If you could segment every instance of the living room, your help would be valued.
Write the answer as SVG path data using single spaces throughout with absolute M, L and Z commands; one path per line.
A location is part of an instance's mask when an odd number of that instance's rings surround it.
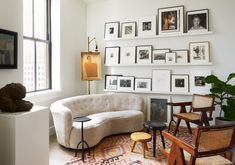
M 220 1 L 216 0 L 178 0 L 172 1 L 166 0 L 41 0 L 1 0 L 0 17 L 0 36 L 0 89 L 0 105 L 2 110 L 0 120 L 0 127 L 2 131 L 0 135 L 0 164 L 15 164 L 19 165 L 36 164 L 82 164 L 83 153 L 80 146 L 76 157 L 76 147 L 81 139 L 81 123 L 75 121 L 75 117 L 91 116 L 91 121 L 84 122 L 84 139 L 90 145 L 91 157 L 85 151 L 84 164 L 111 164 L 111 157 L 117 165 L 121 160 L 127 162 L 123 164 L 157 164 L 169 164 L 173 157 L 165 153 L 159 133 L 161 130 L 167 147 L 171 148 L 171 135 L 182 136 L 188 140 L 194 136 L 199 124 L 212 126 L 216 124 L 215 119 L 219 117 L 228 118 L 234 120 L 234 107 L 229 113 L 218 103 L 221 98 L 217 95 L 225 93 L 223 103 L 234 105 L 234 62 L 233 47 L 235 32 L 233 28 L 235 24 L 233 20 L 235 1 L 231 0 Z M 214 93 L 211 118 L 209 113 L 196 112 L 201 115 L 200 123 L 192 124 L 192 134 L 189 132 L 183 118 L 178 131 L 176 131 L 176 124 L 170 120 L 178 121 L 179 116 L 173 114 L 179 113 L 180 106 L 174 106 L 174 103 L 194 101 L 195 97 Z M 2 101 L 4 96 L 3 87 L 11 83 L 20 83 L 26 87 L 26 98 L 20 98 L 31 102 L 25 102 L 29 108 L 32 103 L 36 112 L 42 112 L 42 114 L 27 112 L 9 112 L 8 103 Z M 146 143 L 150 151 L 145 150 L 146 158 L 142 152 L 143 147 L 138 141 L 132 153 L 130 148 L 134 140 L 130 133 L 145 133 L 147 121 L 157 121 L 164 125 L 157 129 L 157 136 L 150 130 L 151 139 Z M 14 50 L 12 54 L 13 61 L 9 65 L 3 57 L 5 51 L 4 40 L 4 35 L 10 36 L 14 41 L 11 46 Z M 85 63 L 89 60 L 88 56 L 93 57 L 91 61 L 96 64 L 96 76 L 89 76 Z M 60 112 L 67 112 L 68 109 L 73 109 L 70 116 L 64 116 L 67 123 L 72 123 L 71 128 L 65 128 L 58 116 Z M 13 127 L 6 118 L 10 120 L 19 121 L 17 115 L 25 115 L 29 115 Z M 121 119 L 127 115 L 128 119 L 119 120 L 113 119 L 116 114 Z M 218 84 L 220 91 L 209 91 Z M 109 113 L 107 117 L 94 116 L 102 113 Z M 161 106 L 158 112 L 152 112 L 155 106 Z M 153 147 L 154 136 L 156 137 L 156 143 L 157 147 Z M 217 76 L 222 81 L 216 81 L 214 77 L 209 75 Z M 112 141 L 124 140 L 118 145 Z M 132 109 L 138 112 L 121 112 Z M 79 97 L 76 104 L 72 97 Z M 226 160 L 235 160 L 227 155 Z M 90 130 L 91 124 L 98 126 Z M 177 165 L 181 156 L 177 154 Z M 4 111 L 3 107 L 8 107 L 8 112 Z M 72 133 L 62 133 L 63 129 Z M 68 136 L 67 143 L 62 139 Z M 218 153 L 213 154 L 221 155 L 222 151 Z M 227 87 L 222 88 L 221 83 Z M 15 132 L 8 131 L 12 128 Z M 97 123 L 101 119 L 109 122 L 101 121 Z M 111 150 L 108 146 L 114 146 Z M 168 135 L 169 125 L 171 127 Z M 217 126 L 221 129 L 225 127 Z M 12 147 L 7 147 L 10 143 Z M 141 110 L 142 114 L 137 113 Z

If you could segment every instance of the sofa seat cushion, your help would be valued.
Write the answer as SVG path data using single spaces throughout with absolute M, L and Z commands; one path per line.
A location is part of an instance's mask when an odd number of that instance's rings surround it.
M 125 111 L 121 111 L 107 112 L 98 113 L 87 116 L 87 117 L 91 119 L 91 121 L 87 122 L 84 123 L 83 128 L 86 129 L 87 129 L 99 126 L 100 125 L 105 122 L 114 119 L 112 120 L 119 119 L 134 118 L 137 116 L 143 115 L 144 114 L 140 111 L 126 110 Z M 80 129 L 81 127 L 81 123 L 79 122 L 73 122 L 73 127 Z

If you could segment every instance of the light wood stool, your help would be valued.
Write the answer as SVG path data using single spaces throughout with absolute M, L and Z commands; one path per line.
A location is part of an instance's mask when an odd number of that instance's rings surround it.
M 133 140 L 133 144 L 131 148 L 131 152 L 133 152 L 134 148 L 135 148 L 136 142 L 141 142 L 142 144 L 142 151 L 144 159 L 145 157 L 145 150 L 149 151 L 148 150 L 147 142 L 151 141 L 152 137 L 151 134 L 150 134 L 143 132 L 136 132 L 131 134 L 131 139 Z

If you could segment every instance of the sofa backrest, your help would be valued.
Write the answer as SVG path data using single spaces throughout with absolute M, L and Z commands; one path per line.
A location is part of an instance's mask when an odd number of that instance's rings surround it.
M 61 103 L 72 111 L 73 117 L 81 116 L 85 116 L 96 113 L 114 111 L 131 110 L 135 110 L 142 111 L 143 107 L 143 98 L 137 95 L 131 94 L 99 94 L 95 95 L 85 95 L 68 98 L 61 100 Z

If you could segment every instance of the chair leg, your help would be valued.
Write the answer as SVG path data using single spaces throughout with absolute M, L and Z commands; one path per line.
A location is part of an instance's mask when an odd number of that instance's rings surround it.
M 163 134 L 162 136 L 162 131 L 160 129 L 160 134 L 162 142 L 163 147 L 165 150 L 165 142 Z
M 145 152 L 146 142 L 142 142 L 142 150 L 143 156 L 145 159 Z
M 185 121 L 188 129 L 189 133 L 192 134 L 192 129 L 191 131 L 190 123 L 187 121 Z
M 133 152 L 134 149 L 136 144 L 136 140 L 135 142 L 134 140 L 131 148 L 131 152 Z
M 176 126 L 174 133 L 174 136 L 176 136 L 178 129 L 181 121 L 182 120 L 178 118 Z
M 146 141 L 145 146 L 146 151 L 149 151 L 148 146 Z
M 191 155 L 189 165 L 195 165 L 196 161 L 196 158 L 192 156 Z

